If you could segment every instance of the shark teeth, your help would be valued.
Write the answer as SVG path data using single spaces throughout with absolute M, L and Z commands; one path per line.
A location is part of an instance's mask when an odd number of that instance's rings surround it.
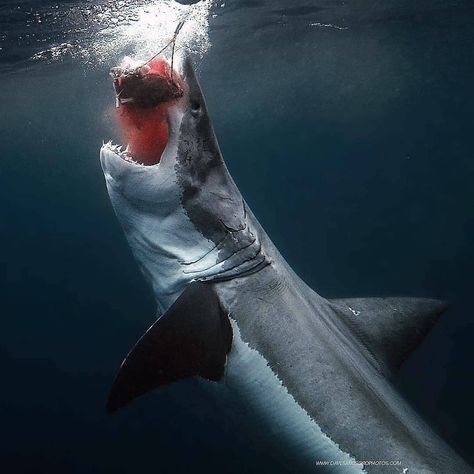
M 132 163 L 139 166 L 145 166 L 145 165 L 134 160 L 132 155 L 129 152 L 129 148 L 128 146 L 124 149 L 122 145 L 115 144 L 111 141 L 109 141 L 103 145 L 105 147 L 112 152 L 117 155 L 125 161 Z

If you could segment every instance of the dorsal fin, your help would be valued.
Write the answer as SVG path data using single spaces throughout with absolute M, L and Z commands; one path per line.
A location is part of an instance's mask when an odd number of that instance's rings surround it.
M 227 312 L 223 309 L 212 285 L 207 283 L 195 282 L 190 284 L 176 301 L 146 332 L 129 353 L 123 362 L 111 389 L 106 410 L 113 412 L 138 397 L 154 389 L 188 377 L 199 376 L 216 382 L 223 376 L 227 354 L 230 350 L 232 342 L 232 330 Z
M 330 300 L 348 326 L 380 364 L 385 375 L 391 376 L 420 344 L 446 307 L 445 303 L 439 300 L 423 298 L 401 297 L 388 297 L 384 298 L 354 298 Z

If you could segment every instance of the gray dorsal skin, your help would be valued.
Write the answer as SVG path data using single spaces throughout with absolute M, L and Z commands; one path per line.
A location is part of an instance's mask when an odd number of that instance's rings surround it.
M 223 161 L 200 88 L 189 59 L 182 66 L 181 74 L 186 85 L 186 93 L 168 112 L 170 138 L 159 165 L 141 166 L 129 160 L 112 144 L 103 145 L 101 161 L 111 201 L 135 257 L 155 293 L 160 318 L 137 344 L 122 365 L 111 393 L 109 409 L 116 409 L 149 390 L 195 374 L 213 381 L 222 374 L 225 359 L 225 382 L 218 391 L 240 399 L 254 423 L 275 446 L 274 451 L 293 472 L 363 472 L 356 461 L 364 461 L 365 473 L 467 473 L 472 471 L 418 416 L 394 389 L 387 378 L 418 344 L 444 308 L 441 302 L 412 298 L 365 298 L 328 301 L 309 288 L 292 270 L 274 246 L 242 198 Z M 320 465 L 317 461 L 338 463 L 333 467 Z M 206 383 L 211 391 L 216 384 Z

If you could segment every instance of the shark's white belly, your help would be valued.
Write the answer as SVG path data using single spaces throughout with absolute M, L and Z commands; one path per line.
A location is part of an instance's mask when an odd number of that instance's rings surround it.
M 325 435 L 317 424 L 295 400 L 272 370 L 263 356 L 243 341 L 238 327 L 235 321 L 231 320 L 233 331 L 233 345 L 228 357 L 225 383 L 230 390 L 235 393 L 244 405 L 248 416 L 253 418 L 253 425 L 270 444 L 275 444 L 274 455 L 281 458 L 291 472 L 309 472 L 358 473 L 365 472 L 350 455 L 342 451 L 335 442 Z M 329 464 L 324 466 L 324 461 Z

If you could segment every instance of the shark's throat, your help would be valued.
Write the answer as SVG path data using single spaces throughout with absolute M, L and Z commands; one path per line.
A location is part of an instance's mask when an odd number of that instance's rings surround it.
M 220 280 L 236 278 L 260 269 L 268 263 L 268 259 L 265 255 L 259 236 L 252 227 L 251 223 L 247 222 L 244 229 L 233 232 L 229 231 L 218 245 L 205 238 L 196 231 L 184 213 L 175 213 L 169 222 L 169 228 L 162 225 L 157 234 L 146 233 L 145 229 L 151 229 L 150 225 L 145 225 L 142 232 L 136 228 L 130 233 L 126 233 L 134 254 L 140 265 L 142 271 L 152 287 L 158 306 L 159 314 L 165 312 L 176 300 L 187 285 L 194 281 L 203 281 Z M 181 234 L 180 240 L 176 240 L 176 233 Z

